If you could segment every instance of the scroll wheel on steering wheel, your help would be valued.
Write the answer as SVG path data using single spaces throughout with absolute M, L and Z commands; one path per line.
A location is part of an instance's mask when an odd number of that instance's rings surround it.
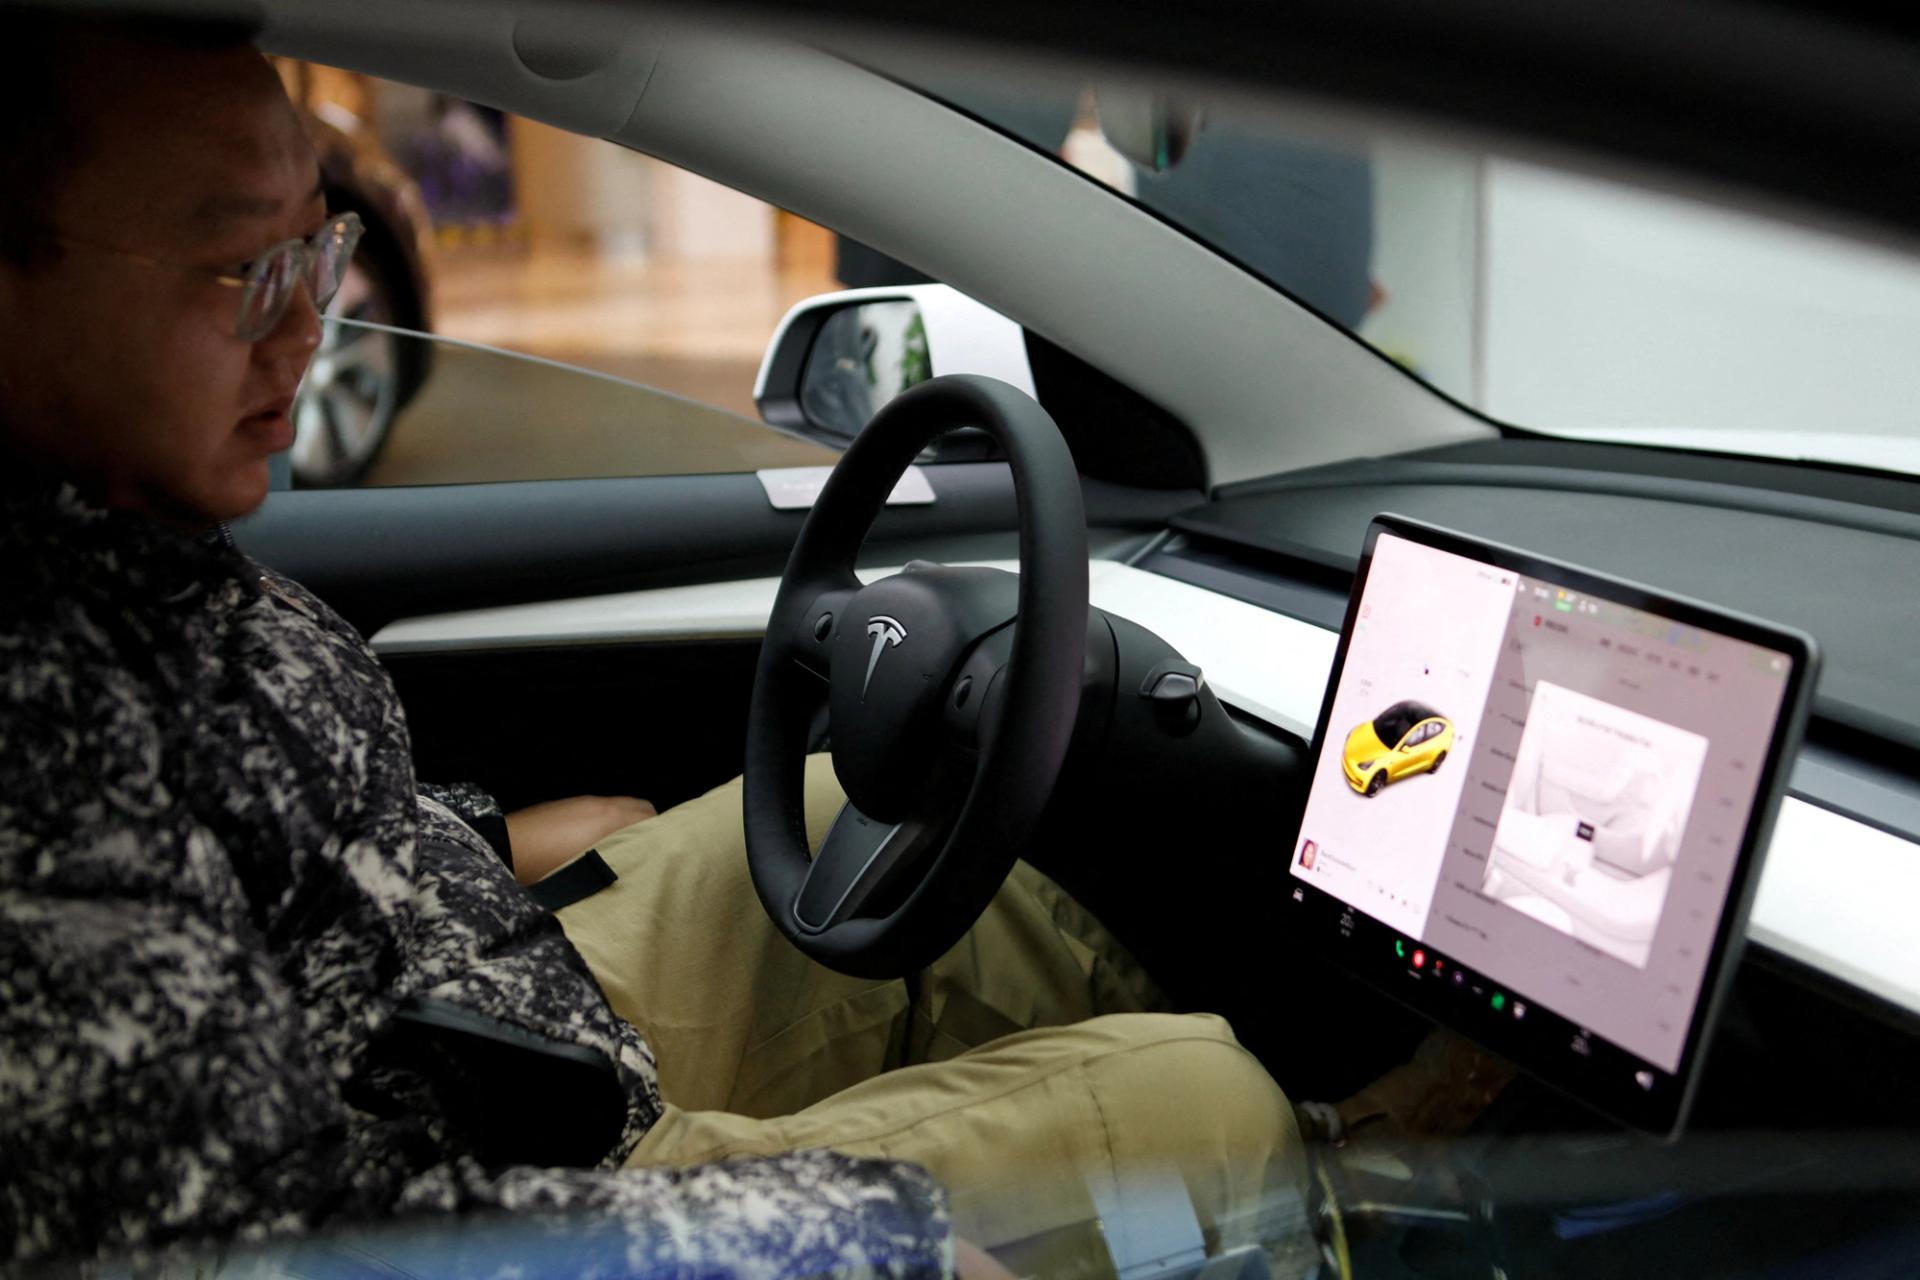
M 1196 696 L 1201 684 L 1201 677 L 1175 672 L 1170 672 L 1161 676 L 1147 695 L 1157 701 L 1184 701 Z
M 1140 695 L 1161 702 L 1182 702 L 1196 697 L 1206 680 L 1200 668 L 1189 663 L 1176 660 L 1168 660 L 1158 664 L 1149 671 L 1140 688 Z

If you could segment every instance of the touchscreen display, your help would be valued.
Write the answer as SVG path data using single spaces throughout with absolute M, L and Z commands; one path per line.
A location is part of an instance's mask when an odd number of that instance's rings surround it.
M 1324 720 L 1302 827 L 1291 853 L 1293 881 L 1340 904 L 1351 935 L 1355 911 L 1380 924 L 1394 952 L 1378 976 L 1420 989 L 1415 1004 L 1552 1074 L 1552 1058 L 1603 1059 L 1615 1084 L 1667 1095 L 1683 1065 L 1727 915 L 1741 884 L 1748 829 L 1779 746 L 1781 718 L 1803 648 L 1774 648 L 1669 614 L 1634 590 L 1627 604 L 1589 575 L 1459 553 L 1384 529 L 1377 532 Z

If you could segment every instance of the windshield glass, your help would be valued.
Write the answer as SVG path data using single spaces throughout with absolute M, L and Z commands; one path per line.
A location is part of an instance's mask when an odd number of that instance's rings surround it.
M 1087 172 L 1290 294 L 1445 394 L 1503 423 L 1551 434 L 1920 471 L 1920 366 L 1909 357 L 1920 340 L 1920 266 L 1904 255 L 1727 209 L 1435 142 L 1348 134 L 1338 141 L 1284 131 L 1270 115 L 1248 116 L 1214 104 L 1135 100 L 1088 85 L 1054 91 L 972 83 L 931 85 L 928 91 Z

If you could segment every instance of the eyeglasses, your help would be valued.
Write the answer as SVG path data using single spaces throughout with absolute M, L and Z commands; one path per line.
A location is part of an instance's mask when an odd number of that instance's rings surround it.
M 283 317 L 298 284 L 305 283 L 314 307 L 323 309 L 339 289 L 354 250 L 365 228 L 357 213 L 336 214 L 314 236 L 287 240 L 272 246 L 235 273 L 158 259 L 113 247 L 61 236 L 52 237 L 57 244 L 104 253 L 146 266 L 186 271 L 206 276 L 222 285 L 240 290 L 236 334 L 241 341 L 257 342 L 273 331 Z

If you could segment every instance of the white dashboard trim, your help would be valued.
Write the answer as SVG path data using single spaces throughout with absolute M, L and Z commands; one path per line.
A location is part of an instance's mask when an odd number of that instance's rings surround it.
M 1920 1012 L 1920 954 L 1913 948 L 1908 914 L 1920 897 L 1920 845 L 1789 795 L 1783 801 L 1751 915 L 1749 938 L 1912 1012 Z
M 1920 949 L 1906 944 L 1905 912 L 1920 899 L 1920 845 L 1789 796 L 1783 803 L 1752 913 L 1750 938 L 1915 1013 L 1920 1013 Z M 1338 638 L 1333 632 L 1239 600 L 1110 560 L 1090 563 L 1090 599 L 1099 608 L 1151 628 L 1203 669 L 1221 700 L 1249 715 L 1311 739 Z M 373 636 L 373 648 L 386 655 L 569 645 L 756 637 L 764 633 L 778 580 L 762 578 L 435 615 L 393 622 Z M 860 571 L 868 582 L 898 570 L 881 568 Z M 979 562 L 1013 571 L 1016 562 Z

